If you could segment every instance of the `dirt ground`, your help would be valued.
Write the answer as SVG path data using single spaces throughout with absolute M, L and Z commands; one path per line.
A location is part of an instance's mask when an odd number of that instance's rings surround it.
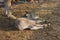
M 60 40 L 60 1 L 54 1 L 52 2 L 47 2 L 39 4 L 33 4 L 35 3 L 31 4 L 22 4 L 16 5 L 12 5 L 12 10 L 11 8 L 13 15 L 15 15 L 17 17 L 22 17 L 20 16 L 24 15 L 25 11 L 31 11 L 33 9 L 32 13 L 33 12 L 34 13 L 41 18 L 49 21 L 51 25 L 51 26 L 45 29 L 37 30 L 36 31 L 30 30 L 19 31 L 18 29 L 13 26 L 15 25 L 13 25 L 15 20 L 8 18 L 5 16 L 1 15 L 2 12 L 2 14 L 5 12 L 0 11 L 0 40 Z M 1 9 L 1 8 L 0 7 L 0 9 Z

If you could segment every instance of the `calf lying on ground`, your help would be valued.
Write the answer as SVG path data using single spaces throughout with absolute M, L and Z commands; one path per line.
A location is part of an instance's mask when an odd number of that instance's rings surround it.
M 38 24 L 37 25 L 35 21 L 24 18 L 18 18 L 15 22 L 16 29 L 17 28 L 21 30 L 28 29 L 32 30 L 43 29 L 45 25 L 46 26 L 48 25 L 46 24 L 42 24 L 44 25 Z
M 16 19 L 15 23 L 15 27 L 19 29 L 20 30 L 30 29 L 31 30 L 44 29 L 42 28 L 47 27 L 47 24 L 36 24 L 36 21 L 25 18 L 17 18 L 11 14 L 7 14 L 7 16 L 11 18 Z

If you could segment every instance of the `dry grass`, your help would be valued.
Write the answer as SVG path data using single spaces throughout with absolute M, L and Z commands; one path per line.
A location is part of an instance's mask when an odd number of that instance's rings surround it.
M 48 4 L 47 4 L 48 6 L 45 5 L 46 3 L 44 3 L 38 6 L 40 9 L 42 6 L 41 5 L 43 5 L 46 8 L 50 7 L 50 8 L 53 8 L 56 7 L 56 9 L 50 9 L 48 10 L 48 9 L 41 9 L 41 10 L 36 10 L 32 12 L 39 16 L 40 18 L 45 19 L 47 20 L 50 21 L 51 24 L 51 27 L 48 28 L 47 29 L 37 30 L 36 31 L 32 31 L 32 30 L 24 30 L 24 31 L 20 31 L 19 30 L 15 28 L 13 24 L 14 24 L 14 22 L 15 20 L 6 17 L 1 15 L 0 15 L 0 40 L 60 40 L 60 12 L 59 12 L 60 10 L 59 9 L 57 9 L 57 7 L 59 7 L 59 5 L 57 5 L 57 4 L 60 4 L 59 2 L 56 2 L 54 3 L 53 2 Z M 15 9 L 14 8 L 12 10 L 15 10 L 14 12 L 12 12 L 16 17 L 20 17 L 25 14 L 24 14 L 26 10 L 25 9 L 30 9 L 28 11 L 34 8 L 34 7 L 36 7 L 37 5 L 36 6 L 33 6 L 33 5 L 35 5 L 35 4 L 22 4 L 21 5 L 20 4 L 15 7 Z M 21 8 L 19 10 L 15 10 L 17 6 L 18 8 Z M 39 6 L 41 6 L 41 7 L 39 7 Z M 54 4 L 56 4 L 54 5 Z M 30 5 L 32 5 L 30 6 Z M 53 5 L 51 6 L 51 5 Z M 54 6 L 52 7 L 52 6 Z M 27 8 L 27 7 L 29 7 Z M 14 5 L 15 6 L 15 5 Z M 31 7 L 32 6 L 32 7 Z M 22 9 L 23 8 L 23 9 Z M 22 11 L 21 11 L 22 10 Z

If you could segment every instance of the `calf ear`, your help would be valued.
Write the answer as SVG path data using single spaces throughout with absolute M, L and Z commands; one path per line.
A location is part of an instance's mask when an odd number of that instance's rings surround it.
M 27 29 L 23 29 L 26 30 L 32 30 L 29 28 L 25 28 Z

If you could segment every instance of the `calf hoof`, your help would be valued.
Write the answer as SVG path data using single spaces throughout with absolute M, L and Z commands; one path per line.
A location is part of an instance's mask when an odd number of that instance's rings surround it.
M 50 27 L 50 23 L 46 24 L 43 24 L 44 26 L 43 25 L 44 29 L 45 29 Z

